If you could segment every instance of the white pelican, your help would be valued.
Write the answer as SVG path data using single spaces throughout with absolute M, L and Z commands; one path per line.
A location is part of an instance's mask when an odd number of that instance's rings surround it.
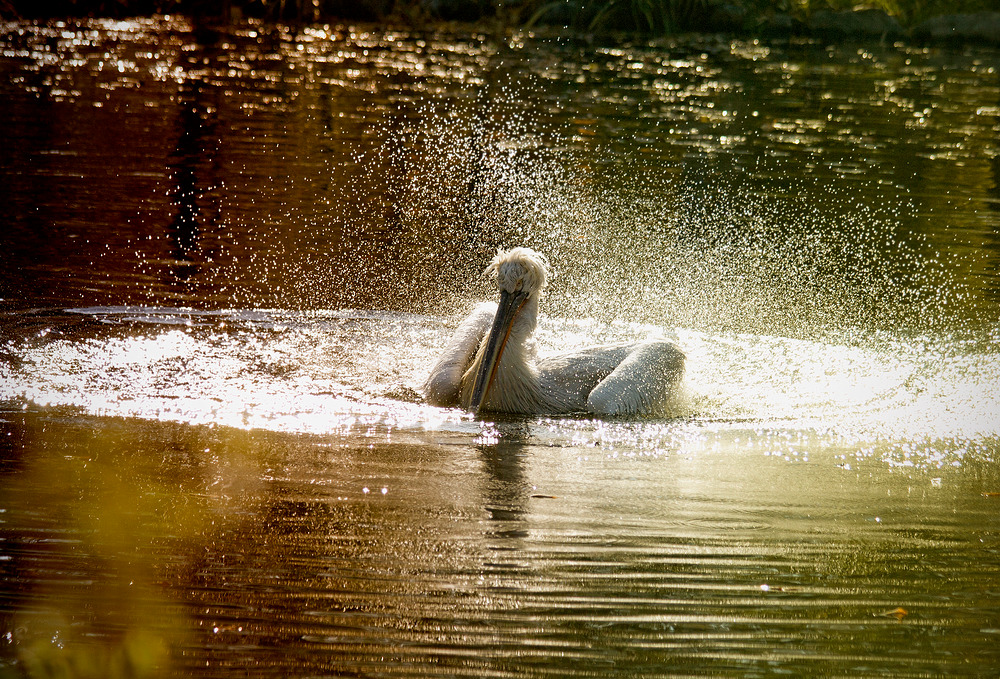
M 482 411 L 529 414 L 593 413 L 603 415 L 655 414 L 662 411 L 683 377 L 685 357 L 679 348 L 665 339 L 597 346 L 536 357 L 533 339 L 539 303 L 550 268 L 544 255 L 527 248 L 519 247 L 499 252 L 484 273 L 495 275 L 500 295 L 499 304 L 480 303 L 460 325 L 423 386 L 428 403 L 441 407 L 460 406 L 476 414 Z

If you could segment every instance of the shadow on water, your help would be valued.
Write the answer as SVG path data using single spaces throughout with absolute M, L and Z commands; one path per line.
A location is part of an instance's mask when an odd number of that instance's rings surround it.
M 499 46 L 483 35 L 397 33 L 369 27 L 244 25 L 210 38 L 177 18 L 70 25 L 7 24 L 0 28 L 0 123 L 6 151 L 0 155 L 0 308 L 0 673 L 92 676 L 261 675 L 524 676 L 982 674 L 996 670 L 998 657 L 998 333 L 1000 54 L 691 38 L 655 44 L 581 45 L 517 34 Z M 424 405 L 418 389 L 433 358 L 470 304 L 493 295 L 479 274 L 496 247 L 518 244 L 543 249 L 556 266 L 536 339 L 542 352 L 665 334 L 683 346 L 689 365 L 682 418 L 637 420 L 519 418 L 487 420 Z
M 201 229 L 199 223 L 205 210 L 198 204 L 202 198 L 198 170 L 207 162 L 211 166 L 215 152 L 210 146 L 213 138 L 212 124 L 209 118 L 212 105 L 205 100 L 203 84 L 199 81 L 190 79 L 183 83 L 181 93 L 181 107 L 179 115 L 179 133 L 176 148 L 169 162 L 170 176 L 174 186 L 169 195 L 177 210 L 168 227 L 173 246 L 171 254 L 176 263 L 170 270 L 182 287 L 199 272 L 200 268 L 197 263 L 200 253 L 199 237 Z M 193 290 L 187 289 L 186 294 L 191 298 Z

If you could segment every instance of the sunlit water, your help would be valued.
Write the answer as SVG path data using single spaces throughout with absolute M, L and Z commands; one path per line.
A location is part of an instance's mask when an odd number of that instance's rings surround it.
M 348 675 L 529 676 L 995 674 L 1000 662 L 1000 314 L 997 305 L 1000 217 L 1000 53 L 698 39 L 649 45 L 594 46 L 528 36 L 416 35 L 337 26 L 290 30 L 251 25 L 220 35 L 163 20 L 4 27 L 0 119 L 7 149 L 0 159 L 1 244 L 0 391 L 2 414 L 0 669 L 35 675 Z M 493 293 L 479 274 L 497 246 L 519 244 L 544 250 L 555 266 L 539 329 L 540 352 L 657 335 L 675 340 L 689 357 L 682 396 L 669 414 L 640 420 L 518 417 L 481 419 L 424 404 L 419 385 L 464 312 Z
M 67 310 L 64 319 L 80 316 L 71 338 L 60 337 L 58 318 L 14 350 L 3 370 L 2 398 L 46 407 L 69 406 L 91 415 L 131 417 L 297 433 L 324 434 L 369 431 L 418 433 L 442 429 L 473 433 L 483 425 L 459 410 L 444 410 L 421 404 L 421 382 L 449 336 L 450 326 L 440 318 L 384 312 L 334 311 L 205 311 L 144 307 L 93 307 Z M 986 450 L 1000 429 L 1000 365 L 993 354 L 972 351 L 963 343 L 933 345 L 929 339 L 883 341 L 862 346 L 736 333 L 709 333 L 677 327 L 669 334 L 685 352 L 689 366 L 678 401 L 655 422 L 623 423 L 598 420 L 527 420 L 524 425 L 549 440 L 596 445 L 631 453 L 654 454 L 683 430 L 688 443 L 702 445 L 726 431 L 748 430 L 779 438 L 766 444 L 801 451 L 826 445 L 859 447 L 884 442 L 907 446 L 909 462 L 941 465 L 943 450 L 951 451 L 957 464 L 968 447 Z M 664 335 L 663 328 L 634 324 L 543 318 L 538 334 L 538 352 Z M 791 432 L 797 443 L 783 443 Z

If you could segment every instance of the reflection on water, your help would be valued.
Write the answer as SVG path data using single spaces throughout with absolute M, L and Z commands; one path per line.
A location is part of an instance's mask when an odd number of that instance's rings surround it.
M 700 39 L 607 47 L 519 36 L 419 34 L 355 28 L 246 26 L 223 35 L 163 17 L 155 20 L 2 26 L 0 234 L 0 470 L 0 669 L 37 676 L 260 675 L 631 676 L 650 674 L 989 674 L 1000 662 L 997 594 L 1000 401 L 998 282 L 1000 53 Z M 689 355 L 683 411 L 674 419 L 517 418 L 487 422 L 423 404 L 418 385 L 461 314 L 490 291 L 478 275 L 496 246 L 523 243 L 545 250 L 556 266 L 537 339 L 542 351 L 666 333 Z
M 819 667 L 850 673 L 950 673 L 995 666 L 999 625 L 993 593 L 997 560 L 995 499 L 982 494 L 999 483 L 994 461 L 967 459 L 960 468 L 898 470 L 868 459 L 838 468 L 835 455 L 821 450 L 791 461 L 737 445 L 695 451 L 661 448 L 657 459 L 609 455 L 594 447 L 546 445 L 502 424 L 476 441 L 453 433 L 430 434 L 417 442 L 391 442 L 383 434 L 317 438 L 181 425 L 27 415 L 13 418 L 33 453 L 16 461 L 16 473 L 6 482 L 5 509 L 19 529 L 8 541 L 6 581 L 25 583 L 3 597 L 16 652 L 26 665 L 81 661 L 85 653 L 127 654 L 214 676 L 245 670 L 270 674 L 369 673 L 466 675 L 584 673 L 580 660 L 596 663 L 601 674 L 628 676 L 646 672 L 811 672 Z
M 293 33 L 256 25 L 215 37 L 177 22 L 161 21 L 46 27 L 11 25 L 6 33 L 4 126 L 12 148 L 0 164 L 13 258 L 5 305 L 16 306 L 19 290 L 32 289 L 37 300 L 63 306 L 133 303 L 251 308 L 386 308 L 451 313 L 498 242 L 531 241 L 562 266 L 563 280 L 551 297 L 569 316 L 600 316 L 609 305 L 649 322 L 805 335 L 860 319 L 861 328 L 963 324 L 970 316 L 996 318 L 997 133 L 1000 129 L 1000 67 L 995 51 L 966 54 L 900 47 L 870 48 L 718 41 L 593 48 L 516 38 L 498 47 L 482 36 L 438 36 L 316 26 Z

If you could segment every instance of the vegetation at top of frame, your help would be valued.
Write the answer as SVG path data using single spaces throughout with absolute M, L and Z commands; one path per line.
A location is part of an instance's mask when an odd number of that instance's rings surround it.
M 230 20 L 234 17 L 252 17 L 271 20 L 299 22 L 345 20 L 399 23 L 420 26 L 442 21 L 498 21 L 509 27 L 558 26 L 586 32 L 631 31 L 654 35 L 666 35 L 684 31 L 730 30 L 760 25 L 776 15 L 803 24 L 819 12 L 879 11 L 910 27 L 935 16 L 1000 10 L 1000 0 L 817 0 L 46 0 L 0 0 L 0 16 L 20 18 L 53 18 L 86 16 L 117 17 L 174 13 L 197 17 Z
M 869 0 L 862 2 L 855 0 L 749 0 L 748 5 L 755 5 L 758 11 L 765 10 L 768 6 L 805 20 L 815 12 L 825 10 L 837 12 L 864 10 L 880 10 L 897 19 L 905 26 L 911 26 L 933 17 L 954 14 L 965 14 L 1000 10 L 1000 2 L 996 0 Z
M 607 30 L 634 30 L 655 34 L 669 34 L 681 31 L 733 27 L 737 24 L 752 25 L 777 14 L 784 15 L 803 24 L 818 12 L 880 11 L 897 20 L 903 26 L 913 26 L 932 17 L 953 14 L 1000 10 L 999 0 L 869 0 L 860 3 L 855 0 L 528 0 L 518 4 L 533 11 L 526 23 L 559 23 L 579 29 L 592 31 Z

